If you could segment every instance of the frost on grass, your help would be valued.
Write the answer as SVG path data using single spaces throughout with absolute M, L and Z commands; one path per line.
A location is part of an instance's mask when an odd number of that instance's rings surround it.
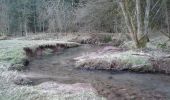
M 37 45 L 45 45 L 56 44 L 56 43 L 60 44 L 64 44 L 68 46 L 68 47 L 72 47 L 79 46 L 79 44 L 77 43 L 72 42 L 56 41 L 50 41 L 40 40 L 32 41 L 16 40 L 3 40 L 5 41 L 0 41 L 0 61 L 6 61 L 14 63 L 17 63 L 20 62 L 24 57 L 25 59 L 25 55 L 23 49 L 25 47 L 31 47 Z
M 24 54 L 22 48 L 27 45 L 31 45 L 32 43 L 33 42 L 25 41 L 11 40 L 3 40 L 5 41 L 0 41 L 0 62 L 8 62 L 12 63 L 19 62 L 23 57 L 24 59 Z
M 19 86 L 14 84 L 11 80 L 12 80 L 20 76 L 20 73 L 17 71 L 8 71 L 8 69 L 11 65 L 12 63 L 16 63 L 20 61 L 21 61 L 21 59 L 25 57 L 25 56 L 22 50 L 24 46 L 30 46 L 41 42 L 34 41 L 30 41 L 16 40 L 6 40 L 4 41 L 0 41 L 0 100 L 106 100 L 103 98 L 98 96 L 93 88 L 89 85 L 84 84 L 82 85 L 88 87 L 84 87 L 80 86 L 83 84 L 70 84 L 71 85 L 62 84 L 51 82 L 47 83 L 43 83 L 39 85 L 35 86 Z M 66 87 L 68 88 L 63 88 Z
M 1 44 L 0 51 L 0 76 L 0 100 L 63 100 L 67 99 L 72 100 L 85 100 L 89 99 L 94 100 L 104 100 L 104 98 L 100 98 L 93 89 L 92 87 L 88 87 L 88 89 L 83 87 L 76 88 L 79 90 L 74 90 L 78 85 L 75 84 L 71 85 L 62 84 L 52 83 L 44 83 L 37 86 L 18 86 L 16 85 L 11 81 L 19 76 L 19 72 L 15 71 L 8 71 L 8 69 L 11 65 L 12 63 L 16 63 L 20 61 L 25 57 L 23 50 L 23 47 L 30 46 L 37 44 L 44 44 L 48 42 L 44 41 L 32 41 L 14 40 L 7 40 L 3 41 L 0 41 L 0 46 Z M 77 44 L 70 42 L 68 43 L 67 41 L 69 47 L 70 45 L 71 47 L 77 45 Z M 48 44 L 53 42 L 49 41 Z M 63 87 L 68 87 L 64 89 Z M 58 42 L 61 43 L 65 43 L 63 42 Z
M 127 52 L 119 52 L 115 53 L 107 52 L 101 54 L 99 53 L 92 53 L 86 56 L 79 57 L 74 60 L 77 60 L 76 65 L 77 63 L 77 67 L 82 67 L 82 66 L 87 68 L 102 69 L 114 69 L 118 70 L 118 69 L 122 70 L 120 69 L 125 69 L 133 65 L 147 64 L 145 63 L 147 63 L 147 59 L 146 59 L 142 57 L 140 57 L 140 60 L 138 56 L 133 56 L 132 54 L 137 52 L 129 51 L 125 51 Z
M 17 86 L 10 84 L 10 86 L 5 88 L 7 90 L 2 91 L 0 95 L 0 99 L 3 100 L 90 100 L 106 100 L 103 98 L 98 96 L 95 91 L 91 88 L 88 89 L 82 88 L 75 90 L 75 88 L 80 88 L 76 86 L 78 85 L 72 85 L 60 84 L 52 82 L 47 82 L 49 83 L 43 83 L 37 86 L 31 86 L 33 87 L 25 86 Z
M 1 62 L 0 67 L 0 100 L 104 100 L 106 99 L 99 96 L 98 96 L 94 88 L 89 84 L 84 83 L 68 84 L 64 84 L 53 82 L 46 82 L 36 86 L 20 86 L 13 84 L 10 80 L 19 76 L 21 75 L 16 71 L 16 72 L 11 71 L 7 71 L 6 68 L 8 64 L 2 64 Z
M 88 54 L 83 55 L 79 57 L 75 58 L 77 68 L 89 69 L 106 70 L 126 70 L 138 72 L 155 72 L 170 73 L 170 69 L 168 64 L 169 64 L 170 60 L 167 55 L 167 54 L 160 51 L 146 52 L 141 52 L 129 50 L 129 51 L 116 52 L 112 51 L 99 52 L 95 52 Z M 164 59 L 165 58 L 167 59 Z
M 97 94 L 93 87 L 89 84 L 84 83 L 70 84 L 64 84 L 53 82 L 49 82 L 43 83 L 39 85 L 35 86 L 20 86 L 13 84 L 10 80 L 20 75 L 19 74 L 18 72 L 7 71 L 5 70 L 6 65 L 5 64 L 0 66 L 0 87 L 0 100 L 90 100 L 105 100 L 105 99 L 97 95 Z

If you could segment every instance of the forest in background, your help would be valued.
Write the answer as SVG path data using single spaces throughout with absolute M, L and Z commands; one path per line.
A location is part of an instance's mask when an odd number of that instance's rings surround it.
M 170 0 L 0 0 L 0 100 L 68 100 L 170 100 L 170 66 Z
M 43 32 L 46 33 L 69 32 L 100 32 L 119 33 L 123 33 L 121 32 L 127 33 L 131 32 L 128 27 L 131 25 L 126 25 L 125 20 L 127 19 L 129 24 L 132 24 L 133 30 L 137 30 L 138 24 L 139 23 L 135 20 L 140 17 L 135 15 L 139 15 L 136 9 L 136 1 L 141 1 L 141 0 L 0 0 L 0 34 L 13 35 L 22 35 L 24 36 L 30 33 L 39 33 Z M 141 16 L 141 25 L 147 24 L 145 19 L 149 20 L 148 22 L 148 26 L 150 30 L 160 30 L 165 32 L 163 33 L 168 33 L 169 29 L 168 20 L 170 19 L 168 14 L 170 11 L 168 11 L 170 8 L 170 0 L 143 0 L 140 2 L 140 7 L 141 11 L 139 12 Z M 124 12 L 122 11 L 121 2 L 123 3 L 126 12 L 125 15 L 130 17 L 124 17 Z M 147 8 L 150 11 L 146 12 Z M 147 17 L 148 12 L 148 19 Z

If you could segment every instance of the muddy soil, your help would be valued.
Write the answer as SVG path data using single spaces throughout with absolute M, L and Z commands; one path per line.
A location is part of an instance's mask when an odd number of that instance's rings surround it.
M 73 58 L 78 56 L 82 54 L 86 54 L 89 52 L 96 51 L 100 48 L 103 48 L 101 47 L 97 47 L 86 45 L 83 46 L 66 50 L 65 51 L 58 54 L 45 56 L 35 60 L 31 62 L 29 66 L 29 70 L 22 72 L 28 76 L 28 78 L 34 82 L 34 86 L 44 82 L 50 81 L 54 81 L 67 84 L 82 83 L 91 83 L 98 93 L 98 94 L 103 96 L 107 98 L 109 100 L 166 100 L 170 99 L 170 76 L 161 74 L 146 74 L 148 73 L 143 74 L 126 72 L 102 71 L 94 71 L 75 69 L 74 64 Z

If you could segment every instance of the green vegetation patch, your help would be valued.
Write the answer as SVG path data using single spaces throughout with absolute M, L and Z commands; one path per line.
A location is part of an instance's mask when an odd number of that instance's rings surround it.
M 112 41 L 112 37 L 110 35 L 106 35 L 105 37 L 104 35 L 103 42 L 107 43 L 111 41 Z
M 0 62 L 1 62 L 16 63 L 21 61 L 21 59 L 25 57 L 24 55 L 24 51 L 22 50 L 24 46 L 30 45 L 32 43 L 28 41 L 11 40 L 2 40 L 4 41 L 0 41 Z

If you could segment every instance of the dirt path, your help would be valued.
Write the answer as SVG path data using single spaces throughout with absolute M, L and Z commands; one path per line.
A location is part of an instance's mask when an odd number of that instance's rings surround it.
M 35 60 L 29 65 L 30 69 L 25 72 L 32 81 L 34 81 L 34 85 L 37 85 L 44 82 L 50 81 L 54 81 L 67 84 L 82 83 L 91 83 L 96 90 L 99 94 L 108 98 L 108 100 L 168 100 L 169 97 L 170 99 L 170 77 L 165 75 L 157 74 L 142 74 L 123 72 L 117 72 L 95 71 L 90 71 L 74 69 L 74 61 L 71 59 L 73 58 L 84 53 L 85 55 L 87 52 L 96 51 L 96 50 L 101 47 L 93 47 L 86 45 L 76 48 L 69 49 L 59 54 L 53 55 L 49 55 L 45 57 Z

